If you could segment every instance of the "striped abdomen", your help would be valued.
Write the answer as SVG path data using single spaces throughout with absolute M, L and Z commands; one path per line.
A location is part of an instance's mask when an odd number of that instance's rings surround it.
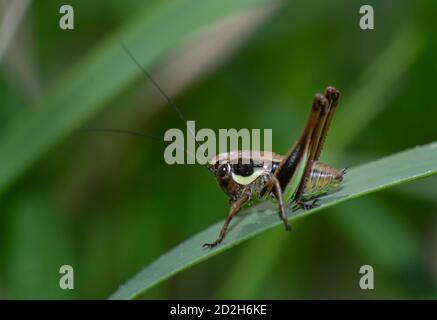
M 326 164 L 319 162 L 314 162 L 311 168 L 310 173 L 306 180 L 303 195 L 304 200 L 308 200 L 333 191 L 338 188 L 343 179 L 343 175 L 345 174 L 345 169 L 339 170 L 332 167 Z

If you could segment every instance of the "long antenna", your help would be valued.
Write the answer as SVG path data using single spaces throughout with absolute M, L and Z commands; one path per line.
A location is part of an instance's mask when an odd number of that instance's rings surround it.
M 143 73 L 153 84 L 165 99 L 169 105 L 173 108 L 183 122 L 186 124 L 189 131 L 197 145 L 202 151 L 205 156 L 206 151 L 200 143 L 196 139 L 195 134 L 192 129 L 188 124 L 180 109 L 163 89 L 152 77 L 147 71 L 139 62 L 134 56 L 124 43 L 123 41 L 119 41 L 122 47 L 126 53 L 138 67 Z M 207 164 L 207 169 L 212 170 L 210 164 Z
M 110 133 L 123 134 L 138 137 L 145 137 L 150 138 L 161 143 L 164 141 L 160 138 L 154 135 L 135 131 L 120 129 L 99 128 L 86 128 L 84 129 L 79 130 L 79 132 L 83 132 L 85 133 L 89 132 L 106 133 Z M 187 154 L 192 156 L 195 157 L 195 155 L 189 152 L 184 148 L 183 148 Z M 182 145 L 176 144 L 180 146 Z
M 87 128 L 79 130 L 82 132 L 92 132 L 111 133 L 118 133 L 130 135 L 135 136 L 147 137 L 151 138 L 155 140 L 162 141 L 159 137 L 153 135 L 129 130 L 119 129 L 98 128 L 97 128 Z

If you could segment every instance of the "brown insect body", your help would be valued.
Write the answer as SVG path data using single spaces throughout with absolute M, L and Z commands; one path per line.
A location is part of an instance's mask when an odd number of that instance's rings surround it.
M 310 114 L 305 127 L 301 136 L 285 157 L 274 153 L 262 153 L 258 151 L 251 151 L 235 151 L 218 155 L 213 159 L 208 167 L 214 174 L 224 192 L 230 197 L 231 208 L 217 239 L 213 242 L 204 244 L 205 247 L 211 248 L 222 242 L 227 231 L 230 222 L 240 209 L 254 197 L 259 199 L 267 197 L 273 197 L 277 200 L 279 209 L 279 216 L 287 230 L 291 230 L 285 210 L 285 203 L 294 203 L 295 208 L 309 209 L 316 206 L 317 197 L 337 189 L 342 181 L 345 170 L 339 170 L 318 161 L 323 147 L 328 130 L 337 106 L 340 95 L 339 91 L 332 87 L 328 87 L 324 95 L 316 94 L 314 98 Z M 313 199 L 312 203 L 305 203 Z
M 320 162 L 314 162 L 312 165 L 309 176 L 306 178 L 304 190 L 303 195 L 303 200 L 309 200 L 314 198 L 334 191 L 338 189 L 343 179 L 344 174 L 346 173 L 346 169 L 339 170 L 327 164 Z
M 217 178 L 219 184 L 222 189 L 230 198 L 231 202 L 239 198 L 246 192 L 255 197 L 261 200 L 266 184 L 272 177 L 284 157 L 275 153 L 266 153 L 260 152 L 259 156 L 252 156 L 250 151 L 235 151 L 228 153 L 224 153 L 217 156 L 212 160 L 212 169 Z M 304 200 L 309 200 L 336 190 L 341 184 L 345 170 L 339 170 L 327 164 L 321 162 L 315 161 L 312 165 L 304 187 L 302 196 Z

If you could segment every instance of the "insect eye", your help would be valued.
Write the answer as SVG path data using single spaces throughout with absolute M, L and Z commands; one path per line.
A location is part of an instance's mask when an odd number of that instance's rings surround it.
M 227 174 L 228 171 L 227 166 L 228 165 L 222 165 L 218 170 L 218 176 L 222 178 L 223 177 Z
M 273 163 L 271 169 L 271 173 L 274 173 L 276 170 L 278 166 L 278 164 L 277 163 Z
M 254 167 L 252 163 L 250 164 L 246 164 L 240 163 L 233 166 L 233 173 L 237 175 L 239 175 L 245 177 L 252 175 L 254 172 Z

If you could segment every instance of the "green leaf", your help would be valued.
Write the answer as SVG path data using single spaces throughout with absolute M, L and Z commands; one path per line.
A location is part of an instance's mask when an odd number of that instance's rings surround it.
M 5 130 L 0 140 L 0 193 L 4 192 L 8 186 L 40 157 L 57 143 L 98 113 L 105 105 L 129 86 L 135 79 L 139 79 L 143 76 L 120 46 L 121 40 L 125 43 L 144 67 L 149 70 L 153 70 L 153 66 L 173 51 L 180 49 L 181 45 L 191 40 L 200 31 L 223 18 L 240 11 L 268 3 L 268 0 L 225 0 L 212 2 L 197 0 L 181 0 L 179 1 L 161 1 L 138 8 L 138 15 L 129 20 L 128 24 L 100 44 L 66 74 L 56 81 L 56 85 L 47 92 L 36 105 L 30 108 Z
M 132 299 L 159 283 L 184 270 L 200 262 L 229 249 L 241 242 L 253 237 L 258 234 L 281 224 L 274 205 L 267 202 L 243 211 L 232 221 L 227 235 L 222 244 L 211 250 L 201 248 L 202 244 L 215 240 L 224 221 L 217 223 L 187 240 L 160 257 L 136 275 L 124 285 L 119 288 L 110 298 L 115 299 Z M 291 221 L 298 219 L 323 209 L 357 197 L 403 183 L 432 175 L 437 173 L 437 142 L 405 151 L 350 169 L 345 177 L 343 187 L 337 192 L 321 198 L 319 207 L 306 211 L 287 212 Z

